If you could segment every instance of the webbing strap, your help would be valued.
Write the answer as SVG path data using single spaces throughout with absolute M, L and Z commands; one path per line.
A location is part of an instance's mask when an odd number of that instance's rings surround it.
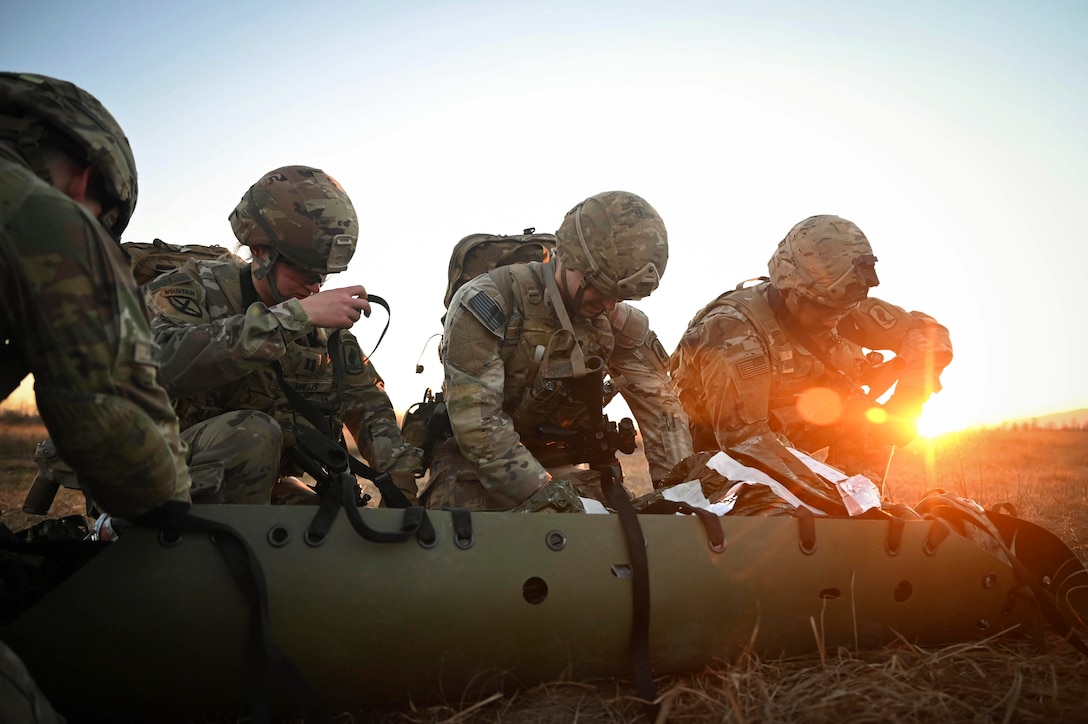
M 695 507 L 683 502 L 668 500 L 664 498 L 642 508 L 640 512 L 644 514 L 676 514 L 695 515 L 704 527 L 708 540 L 708 546 L 715 552 L 723 552 L 727 544 L 720 517 L 709 510 Z
M 347 453 L 343 447 L 315 430 L 299 426 L 296 432 L 300 454 L 295 457 L 315 479 L 328 479 L 330 485 L 307 531 L 308 540 L 314 543 L 323 540 L 331 528 L 340 507 L 344 508 L 353 527 L 363 538 L 374 542 L 400 542 L 415 534 L 423 544 L 431 544 L 435 538 L 435 530 L 423 507 L 410 506 L 403 494 L 393 483 L 387 472 L 378 473 Z M 384 497 L 399 495 L 403 505 L 386 504 L 404 509 L 401 532 L 389 533 L 372 530 L 363 520 L 355 503 L 356 473 L 373 481 Z M 318 461 L 328 466 L 330 472 L 323 471 Z
M 562 297 L 558 289 L 555 277 L 553 261 L 549 261 L 543 265 L 543 273 L 545 280 L 547 294 L 551 297 L 552 302 L 562 326 L 571 336 L 574 341 L 570 357 L 572 369 L 572 378 L 579 379 L 585 377 L 587 373 L 584 354 L 581 347 L 577 342 L 577 337 Z
M 810 352 L 852 393 L 868 398 L 869 396 L 862 387 L 834 362 L 823 345 L 816 341 L 789 311 L 778 289 L 773 286 L 769 286 L 767 295 L 768 303 L 774 316 L 788 335 Z
M 367 294 L 368 301 L 383 307 L 386 311 L 387 319 L 382 331 L 372 350 L 367 356 L 369 358 L 376 352 L 388 330 L 391 322 L 391 311 L 388 302 L 383 298 L 377 295 Z
M 622 472 L 617 464 L 600 468 L 602 490 L 618 515 L 630 555 L 632 571 L 632 603 L 631 656 L 637 694 L 646 702 L 648 718 L 652 721 L 656 719 L 656 687 L 649 657 L 650 595 L 648 560 L 644 536 L 635 510 L 622 483 Z
M 279 648 L 271 634 L 267 585 L 260 561 L 244 537 L 227 524 L 198 517 L 191 514 L 188 504 L 172 501 L 137 518 L 133 524 L 167 531 L 208 533 L 214 534 L 212 540 L 221 553 L 250 608 L 250 659 L 252 670 L 251 693 L 251 718 L 257 722 L 271 722 L 268 701 L 268 674 L 274 674 L 285 689 L 295 708 L 309 722 L 325 722 L 326 718 L 320 709 L 315 696 L 302 674 Z
M 318 453 L 328 449 L 324 442 L 332 442 L 347 457 L 347 465 L 353 473 L 372 481 L 379 490 L 387 507 L 406 508 L 411 505 L 404 493 L 398 489 L 387 472 L 379 473 L 347 452 L 342 440 L 333 435 L 324 418 L 316 406 L 297 392 L 284 378 L 282 365 L 276 363 L 274 367 L 280 387 L 294 408 L 309 422 L 324 441 L 314 437 L 311 430 L 299 424 L 295 429 L 296 440 L 304 446 L 309 453 L 315 454 L 322 463 L 330 464 L 327 456 Z

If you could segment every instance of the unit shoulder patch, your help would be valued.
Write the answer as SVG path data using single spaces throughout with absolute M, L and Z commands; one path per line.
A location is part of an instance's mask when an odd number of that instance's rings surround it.
M 898 317 L 893 311 L 887 308 L 884 304 L 878 302 L 872 304 L 867 311 L 868 316 L 878 324 L 882 328 L 886 330 L 893 328 L 897 323 Z

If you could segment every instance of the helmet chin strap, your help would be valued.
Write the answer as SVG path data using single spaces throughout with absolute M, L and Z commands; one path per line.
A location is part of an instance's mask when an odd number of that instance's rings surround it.
M 269 248 L 269 255 L 267 259 L 254 255 L 254 259 L 256 262 L 256 268 L 252 270 L 252 277 L 256 280 L 263 280 L 267 287 L 270 295 L 276 304 L 287 301 L 287 297 L 280 292 L 277 285 L 275 275 L 271 273 L 275 265 L 278 261 L 278 253 L 273 249 Z
M 576 293 L 572 294 L 569 288 L 568 279 L 565 272 L 567 268 L 563 267 L 561 269 L 562 292 L 561 296 L 564 304 L 567 308 L 568 313 L 578 316 L 587 286 L 587 282 L 584 275 Z

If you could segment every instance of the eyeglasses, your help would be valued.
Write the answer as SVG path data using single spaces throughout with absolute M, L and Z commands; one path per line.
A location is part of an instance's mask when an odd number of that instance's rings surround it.
M 860 302 L 855 302 L 847 307 L 836 307 L 825 305 L 803 296 L 799 300 L 815 314 L 824 319 L 840 319 L 846 316 L 859 306 Z
M 322 285 L 325 281 L 328 275 L 304 268 L 294 263 L 282 256 L 279 256 L 278 261 L 291 270 L 296 281 L 306 286 L 311 286 L 315 284 Z

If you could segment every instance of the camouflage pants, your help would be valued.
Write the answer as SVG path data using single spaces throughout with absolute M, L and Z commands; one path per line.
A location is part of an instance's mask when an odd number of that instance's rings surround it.
M 7 722 L 25 722 L 29 724 L 62 724 L 66 721 L 62 715 L 57 714 L 31 677 L 24 664 L 14 652 L 0 641 L 0 720 Z
M 277 481 L 282 450 L 282 431 L 276 420 L 264 413 L 251 410 L 240 410 L 226 413 L 196 424 L 183 431 L 181 437 L 188 446 L 187 462 L 192 479 L 191 495 L 194 503 L 269 504 L 273 487 Z
M 458 507 L 473 510 L 506 510 L 507 508 L 496 506 L 490 499 L 473 466 L 462 454 L 455 439 L 451 438 L 435 447 L 426 488 L 420 495 L 420 503 L 424 508 L 437 509 Z M 598 472 L 571 466 L 547 468 L 553 478 L 564 478 L 572 483 L 580 496 L 605 502 Z

